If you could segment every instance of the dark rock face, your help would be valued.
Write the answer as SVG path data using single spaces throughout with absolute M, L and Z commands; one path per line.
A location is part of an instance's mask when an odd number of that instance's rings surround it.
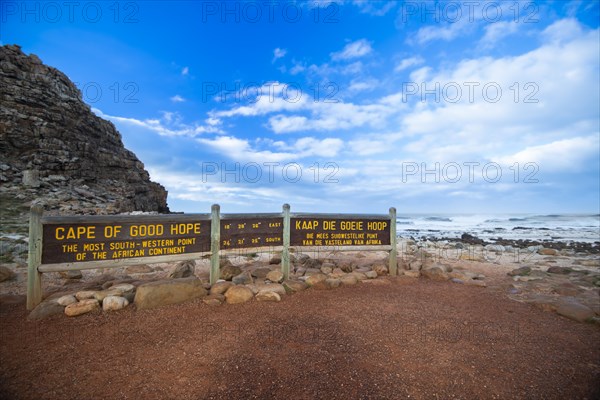
M 148 172 L 135 154 L 124 148 L 120 134 L 111 122 L 102 119 L 94 114 L 88 105 L 83 102 L 80 91 L 63 73 L 54 68 L 44 65 L 37 56 L 24 54 L 17 45 L 0 46 L 0 180 L 3 198 L 12 197 L 25 201 L 39 200 L 45 204 L 46 210 L 62 214 L 111 214 L 134 211 L 157 212 L 168 212 L 166 191 L 163 186 L 150 181 Z

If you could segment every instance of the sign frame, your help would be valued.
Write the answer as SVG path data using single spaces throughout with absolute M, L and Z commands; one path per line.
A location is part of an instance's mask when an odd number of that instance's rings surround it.
M 220 205 L 214 204 L 211 208 L 211 214 L 178 214 L 132 215 L 72 216 L 44 216 L 44 208 L 40 203 L 32 205 L 30 212 L 27 296 L 27 309 L 31 310 L 42 301 L 42 273 L 103 268 L 113 268 L 146 263 L 157 263 L 193 260 L 210 255 L 211 264 L 210 275 L 211 284 L 216 283 L 220 273 L 220 255 L 242 249 L 249 252 L 267 248 L 271 251 L 281 250 L 281 270 L 285 279 L 289 279 L 290 267 L 290 252 L 305 250 L 312 251 L 389 251 L 389 273 L 393 276 L 397 275 L 396 209 L 391 207 L 388 214 L 337 214 L 315 213 L 290 213 L 290 204 L 284 204 L 281 213 L 229 214 L 220 215 Z M 55 224 L 71 225 L 76 224 L 126 224 L 130 223 L 145 224 L 154 222 L 158 224 L 183 223 L 192 221 L 210 221 L 210 250 L 178 254 L 85 261 L 65 262 L 42 265 L 44 225 Z M 335 220 L 389 221 L 389 244 L 379 245 L 336 245 L 332 246 L 322 245 L 307 246 L 295 244 L 291 246 L 291 218 L 311 218 Z M 221 236 L 228 237 L 221 231 L 221 223 L 227 221 L 259 221 L 279 220 L 282 226 L 273 226 L 256 233 L 271 235 L 272 240 L 281 236 L 280 244 L 267 245 L 258 241 L 259 247 L 233 246 L 228 249 L 221 249 Z

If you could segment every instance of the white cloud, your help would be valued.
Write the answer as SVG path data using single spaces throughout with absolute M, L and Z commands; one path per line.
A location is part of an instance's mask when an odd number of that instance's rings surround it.
M 185 66 L 187 67 L 183 67 L 181 71 L 181 75 L 185 76 L 189 74 L 189 67 Z
M 548 41 L 553 43 L 558 44 L 573 40 L 581 36 L 583 32 L 582 31 L 582 27 L 580 23 L 575 19 L 570 18 L 566 19 L 563 19 L 556 22 L 547 27 L 542 33 L 542 37 Z
M 598 135 L 591 135 L 584 137 L 577 137 L 559 140 L 544 144 L 533 146 L 529 146 L 522 150 L 514 154 L 504 157 L 500 157 L 493 160 L 504 165 L 511 165 L 517 162 L 523 165 L 526 163 L 535 163 L 545 172 L 551 171 L 556 172 L 578 171 L 585 167 L 586 164 L 592 157 L 597 159 L 600 146 L 600 141 Z
M 199 138 L 198 142 L 210 148 L 228 158 L 238 161 L 269 162 L 282 162 L 310 157 L 332 157 L 338 154 L 344 145 L 343 140 L 336 138 L 326 138 L 321 140 L 311 137 L 307 137 L 301 138 L 292 143 L 288 144 L 280 141 L 274 142 L 267 140 L 257 140 L 255 144 L 267 144 L 282 151 L 262 150 L 253 147 L 249 140 L 237 138 L 232 136 L 219 136 L 213 139 Z
M 399 72 L 409 68 L 412 67 L 420 65 L 424 63 L 424 59 L 422 57 L 418 56 L 414 56 L 414 57 L 407 58 L 402 60 L 394 69 L 395 72 Z
M 468 26 L 464 21 L 468 21 L 463 18 L 456 22 L 449 24 L 440 24 L 424 26 L 418 30 L 415 36 L 416 42 L 421 45 L 431 41 L 437 40 L 450 41 L 462 34 Z
M 497 42 L 510 35 L 515 34 L 518 30 L 519 24 L 512 20 L 510 21 L 500 21 L 495 23 L 489 24 L 485 26 L 485 33 L 482 39 L 480 40 L 479 45 L 484 48 L 490 48 L 494 47 Z
M 329 54 L 334 61 L 343 60 L 347 60 L 362 57 L 372 52 L 371 43 L 365 39 L 361 39 L 354 42 L 352 42 L 346 45 L 343 50 Z
M 162 136 L 166 136 L 170 137 L 181 136 L 195 137 L 205 133 L 222 133 L 222 130 L 216 126 L 218 124 L 211 124 L 205 125 L 197 123 L 191 124 L 186 124 L 181 121 L 181 117 L 176 113 L 170 112 L 163 112 L 162 119 L 147 119 L 143 120 L 127 117 L 113 116 L 105 114 L 99 109 L 93 108 L 92 111 L 100 117 L 115 122 L 127 125 L 130 125 L 150 130 Z
M 375 79 L 369 78 L 371 79 L 358 80 L 356 79 L 351 81 L 348 90 L 352 92 L 367 91 L 369 91 L 375 89 L 379 84 L 379 82 Z
M 361 13 L 367 14 L 375 16 L 383 16 L 386 14 L 397 5 L 397 1 L 383 1 L 361 0 L 354 0 L 353 4 L 358 7 Z
M 357 139 L 349 142 L 350 150 L 352 154 L 363 156 L 378 154 L 383 153 L 389 151 L 389 141 L 368 139 Z
M 185 102 L 187 100 L 183 98 L 183 97 L 179 95 L 175 95 L 170 98 L 171 101 L 175 103 Z
M 306 67 L 300 63 L 295 63 L 293 67 L 289 70 L 292 75 L 296 75 L 306 70 Z
M 275 48 L 273 52 L 273 56 L 272 63 L 273 63 L 279 59 L 284 57 L 286 55 L 287 51 L 286 49 L 276 48 Z

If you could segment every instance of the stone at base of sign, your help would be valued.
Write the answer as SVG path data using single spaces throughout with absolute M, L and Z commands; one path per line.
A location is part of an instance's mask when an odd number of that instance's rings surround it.
M 312 286 L 316 285 L 319 282 L 324 281 L 327 279 L 327 275 L 323 274 L 319 272 L 313 275 L 308 276 L 305 281 L 307 285 Z
M 253 279 L 249 271 L 245 271 L 237 275 L 232 278 L 232 282 L 237 285 L 240 285 L 249 284 L 253 283 Z
M 269 291 L 277 293 L 281 296 L 285 295 L 286 294 L 286 290 L 283 285 L 275 283 L 264 283 L 262 284 L 258 283 L 260 284 L 250 285 L 246 285 L 251 288 L 255 294 L 261 292 L 265 291 Z
M 120 310 L 128 306 L 130 302 L 126 298 L 118 296 L 112 296 L 112 295 L 104 298 L 102 302 L 102 307 L 103 311 L 115 311 Z
M 339 278 L 341 282 L 341 286 L 351 286 L 356 285 L 359 281 L 357 277 L 353 274 L 349 274 Z
M 272 282 L 276 283 L 280 283 L 283 281 L 284 277 L 282 272 L 277 270 L 272 270 L 274 271 L 270 271 L 266 276 L 266 279 Z
M 266 278 L 269 273 L 272 272 L 270 268 L 264 267 L 260 268 L 257 268 L 251 272 L 251 275 L 256 278 L 262 279 Z
M 229 304 L 233 304 L 244 303 L 251 300 L 255 296 L 251 289 L 245 286 L 239 286 L 233 286 L 229 288 L 225 294 L 226 302 Z
M 238 275 L 243 272 L 242 271 L 240 267 L 229 264 L 221 268 L 220 273 L 220 279 L 231 281 L 234 276 Z
M 66 316 L 72 317 L 82 315 L 98 309 L 100 308 L 99 302 L 95 299 L 86 299 L 76 303 L 70 304 L 69 306 L 65 307 L 64 311 Z
M 352 272 L 350 275 L 354 276 L 358 279 L 356 280 L 362 281 L 367 279 L 367 277 L 364 273 L 358 272 L 354 271 L 356 272 Z
M 325 281 L 329 287 L 330 288 L 336 288 L 340 286 L 341 284 L 341 280 L 337 278 L 329 278 Z
M 49 300 L 46 300 L 41 303 L 32 310 L 27 319 L 34 320 L 38 320 L 43 319 L 50 316 L 64 313 L 65 306 L 60 305 L 57 301 L 57 299 L 53 299 Z
M 106 297 L 111 296 L 119 296 L 123 293 L 121 291 L 110 288 L 111 289 L 95 292 L 94 297 L 97 301 L 102 302 Z
M 200 280 L 194 277 L 156 281 L 140 285 L 137 289 L 134 303 L 138 309 L 149 309 L 167 305 L 180 303 L 199 298 L 205 297 L 207 293 Z
M 378 277 L 379 276 L 377 272 L 375 271 L 367 271 L 366 273 L 365 271 L 365 276 L 370 279 L 374 279 Z
M 90 290 L 86 290 L 84 291 L 80 291 L 75 294 L 75 297 L 80 301 L 87 299 L 91 299 L 95 297 L 96 291 Z
M 403 275 L 411 278 L 419 278 L 421 274 L 420 271 L 416 270 L 404 270 L 403 273 Z
M 57 299 L 57 303 L 63 306 L 67 306 L 71 304 L 75 303 L 78 301 L 75 297 L 74 295 L 66 295 Z
M 256 300 L 258 301 L 262 301 L 277 302 L 281 301 L 281 298 L 279 294 L 274 292 L 266 291 L 261 291 L 263 292 L 259 292 L 256 296 Z
M 308 288 L 308 286 L 305 282 L 292 280 L 287 280 L 283 282 L 283 286 L 287 293 L 295 293 L 301 291 L 302 291 Z
M 221 305 L 225 300 L 225 296 L 222 294 L 212 294 L 212 293 L 207 296 L 203 298 L 203 303 L 213 306 L 214 305 Z
M 215 294 L 224 294 L 233 284 L 232 282 L 226 281 L 220 281 L 222 282 L 217 282 L 211 287 L 210 292 L 211 295 Z

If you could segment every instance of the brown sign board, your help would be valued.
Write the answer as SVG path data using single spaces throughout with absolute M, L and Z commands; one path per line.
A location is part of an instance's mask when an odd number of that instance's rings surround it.
M 390 228 L 390 219 L 370 219 L 338 218 L 316 217 L 303 217 L 299 218 L 291 218 L 290 246 L 354 246 L 387 245 L 391 245 Z
M 159 256 L 206 252 L 210 251 L 210 244 L 211 222 L 206 220 L 194 221 L 157 222 L 138 223 L 132 222 L 43 224 L 42 264 L 50 264 L 113 260 L 131 258 Z
M 268 218 L 247 218 L 221 219 L 220 224 L 220 249 L 227 250 L 225 249 L 245 248 L 283 246 L 283 217 L 270 217 Z

